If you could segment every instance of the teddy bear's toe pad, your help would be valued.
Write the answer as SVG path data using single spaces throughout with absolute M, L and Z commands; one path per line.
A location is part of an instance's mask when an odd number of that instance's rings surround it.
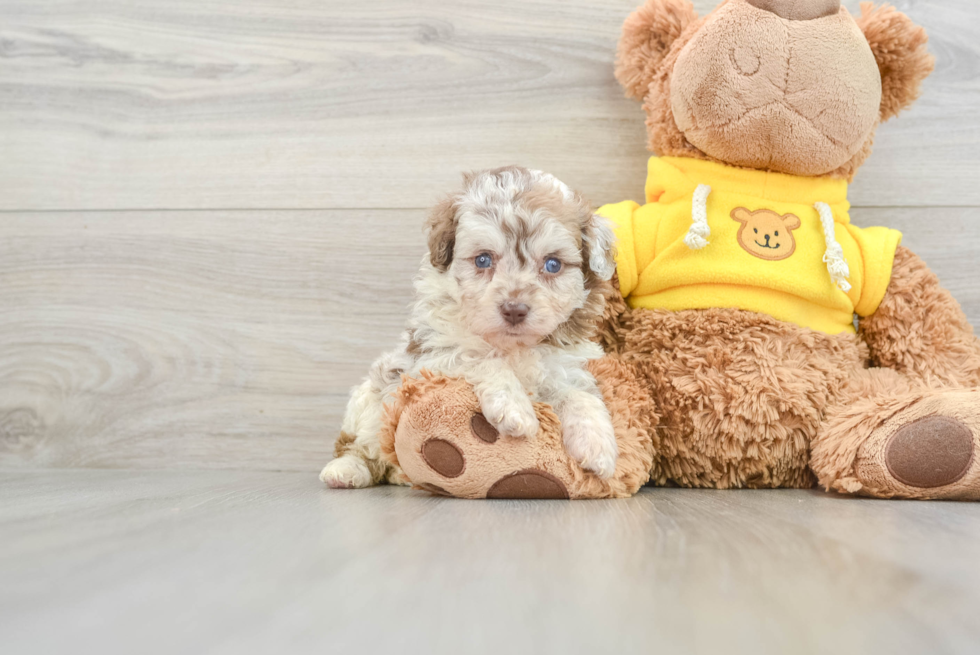
M 506 476 L 495 482 L 487 492 L 486 498 L 491 499 L 569 499 L 569 494 L 565 485 L 556 477 L 543 471 L 531 469 L 526 469 Z
M 974 456 L 974 438 L 972 432 L 964 423 L 953 417 L 932 415 L 924 417 L 904 426 L 894 433 L 885 449 L 885 462 L 889 472 L 899 481 L 912 487 L 928 489 L 952 484 L 963 478 L 969 470 Z
M 421 446 L 421 455 L 427 465 L 442 476 L 448 478 L 457 478 L 465 471 L 465 457 L 459 448 L 447 440 L 435 438 L 427 441 Z
M 499 433 L 489 422 L 482 413 L 475 413 L 471 419 L 470 423 L 471 431 L 477 438 L 486 443 L 491 444 L 495 443 L 499 437 Z

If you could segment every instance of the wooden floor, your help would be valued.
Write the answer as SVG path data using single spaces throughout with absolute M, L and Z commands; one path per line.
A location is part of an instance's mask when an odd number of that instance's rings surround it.
M 425 249 L 420 226 L 426 208 L 457 183 L 463 170 L 515 163 L 549 170 L 599 203 L 641 198 L 647 156 L 641 107 L 624 97 L 611 72 L 620 24 L 640 0 L 477 0 L 0 0 L 0 653 L 284 652 L 753 652 L 980 652 L 980 508 L 973 505 L 868 502 L 813 493 L 649 490 L 632 500 L 600 503 L 469 503 L 429 498 L 402 488 L 331 494 L 314 477 L 331 452 L 348 390 L 402 330 L 414 271 Z M 929 31 L 938 66 L 915 107 L 879 130 L 873 155 L 851 188 L 854 223 L 897 227 L 951 289 L 975 324 L 980 320 L 980 4 L 973 0 L 893 0 Z M 696 0 L 702 13 L 716 2 Z
M 391 652 L 437 654 L 560 653 L 976 653 L 980 640 L 980 568 L 977 564 L 980 524 L 974 504 L 859 501 L 803 491 L 708 491 L 649 489 L 625 501 L 467 501 L 437 498 L 403 488 L 331 493 L 305 473 L 104 471 L 68 470 L 6 473 L 0 476 L 0 644 L 4 653 L 326 653 Z
M 0 0 L 0 467 L 184 468 L 310 471 L 329 458 L 349 387 L 359 381 L 372 359 L 395 344 L 404 323 L 413 274 L 424 252 L 421 224 L 425 209 L 458 184 L 462 170 L 516 163 L 550 170 L 598 203 L 642 198 L 646 156 L 643 110 L 624 96 L 613 76 L 615 47 L 622 21 L 641 0 L 377 0 L 369 6 L 347 0 Z M 938 65 L 918 104 L 878 131 L 874 152 L 850 190 L 855 224 L 897 226 L 953 292 L 976 324 L 980 319 L 980 5 L 976 0 L 904 0 L 895 2 L 929 30 Z M 698 0 L 698 11 L 710 10 L 714 0 Z

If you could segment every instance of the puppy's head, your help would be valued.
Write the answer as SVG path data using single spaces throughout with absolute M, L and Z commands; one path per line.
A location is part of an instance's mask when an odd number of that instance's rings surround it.
M 605 287 L 614 272 L 614 235 L 604 219 L 593 214 L 590 205 L 552 175 L 517 167 L 511 167 L 464 175 L 464 189 L 441 203 L 428 220 L 431 265 L 440 273 L 456 280 L 461 320 L 466 329 L 501 349 L 532 345 L 548 339 L 562 346 L 589 338 L 603 309 Z

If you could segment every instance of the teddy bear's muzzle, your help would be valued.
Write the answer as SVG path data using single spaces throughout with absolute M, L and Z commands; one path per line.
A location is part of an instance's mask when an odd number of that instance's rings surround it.
M 745 0 L 750 4 L 758 8 L 775 14 L 781 18 L 789 20 L 811 20 L 839 13 L 841 6 L 840 0 Z

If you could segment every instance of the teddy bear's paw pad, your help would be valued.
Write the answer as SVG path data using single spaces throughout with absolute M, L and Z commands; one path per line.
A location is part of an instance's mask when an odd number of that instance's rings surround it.
M 470 425 L 471 431 L 477 438 L 486 443 L 491 444 L 495 443 L 499 437 L 499 432 L 489 422 L 482 413 L 477 413 L 471 418 Z
M 421 455 L 428 467 L 445 478 L 455 478 L 461 476 L 465 469 L 465 458 L 461 450 L 456 446 L 448 441 L 441 439 L 430 439 L 421 446 Z
M 974 439 L 971 429 L 956 418 L 934 415 L 921 418 L 897 430 L 886 446 L 884 459 L 889 472 L 897 480 L 908 486 L 927 489 L 950 485 L 962 479 L 969 471 L 974 458 Z
M 485 495 L 487 499 L 569 499 L 569 494 L 565 485 L 556 477 L 546 472 L 534 469 L 526 469 L 508 475 L 494 483 Z

